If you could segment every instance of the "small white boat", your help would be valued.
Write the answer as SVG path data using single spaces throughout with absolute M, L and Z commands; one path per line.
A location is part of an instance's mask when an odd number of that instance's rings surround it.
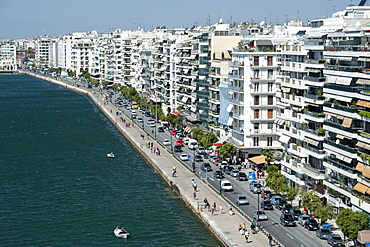
M 109 153 L 108 152 L 107 157 L 112 158 L 116 157 L 115 156 L 113 153 Z
M 118 226 L 117 226 L 115 230 L 114 231 L 115 236 L 118 237 L 126 239 L 128 238 L 129 234 L 126 230 Z

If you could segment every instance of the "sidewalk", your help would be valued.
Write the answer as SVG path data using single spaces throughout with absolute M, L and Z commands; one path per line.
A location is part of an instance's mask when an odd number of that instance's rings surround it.
M 111 102 L 107 101 L 103 95 L 95 91 L 88 89 L 78 88 L 57 80 L 36 75 L 39 78 L 75 91 L 88 95 L 117 128 L 127 139 L 143 156 L 159 173 L 162 177 L 203 222 L 226 246 L 268 246 L 267 237 L 260 232 L 256 234 L 250 234 L 250 222 L 236 210 L 234 215 L 228 215 L 229 203 L 197 177 L 193 173 L 157 142 L 151 138 L 148 140 L 145 132 L 137 125 L 132 126 L 131 120 L 125 115 L 121 113 Z M 239 235 L 238 227 L 241 223 L 245 223 L 249 232 L 249 241 L 247 244 L 244 236 Z M 151 150 L 145 146 L 148 141 L 153 142 L 155 147 L 159 147 L 162 155 L 157 155 L 149 151 Z M 211 206 L 216 202 L 216 210 L 213 215 L 210 211 L 204 209 L 203 199 L 206 198 Z M 198 186 L 195 199 L 193 194 L 192 179 L 194 179 Z M 177 176 L 172 178 L 172 169 L 175 164 L 177 168 Z M 223 212 L 219 211 L 221 203 L 223 207 Z M 127 123 L 131 123 L 131 127 L 125 127 Z M 124 124 L 121 120 L 121 117 L 126 120 Z M 144 133 L 145 139 L 140 138 Z

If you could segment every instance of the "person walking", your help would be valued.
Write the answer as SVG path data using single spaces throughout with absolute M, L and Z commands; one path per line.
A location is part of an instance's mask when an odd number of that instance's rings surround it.
M 242 233 L 242 226 L 243 225 L 239 224 L 238 228 L 238 232 L 240 235 L 244 235 Z
M 197 199 L 196 196 L 196 192 L 194 190 L 193 195 L 194 199 L 196 200 Z
M 221 214 L 223 214 L 223 207 L 221 203 L 219 209 Z
M 270 247 L 273 246 L 272 243 L 272 237 L 270 233 L 268 236 L 268 243 Z
M 194 179 L 192 179 L 192 186 L 195 192 L 197 191 L 197 185 Z
M 246 225 L 244 222 L 242 225 L 242 235 L 244 235 L 247 229 L 246 230 Z
M 173 169 L 172 176 L 175 177 L 176 177 L 176 170 L 177 168 L 175 164 L 173 167 Z
M 249 243 L 249 234 L 247 230 L 244 235 L 246 242 L 247 243 Z

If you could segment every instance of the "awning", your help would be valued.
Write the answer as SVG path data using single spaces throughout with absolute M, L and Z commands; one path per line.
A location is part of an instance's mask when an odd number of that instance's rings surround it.
M 229 104 L 227 108 L 227 112 L 231 112 L 232 108 L 233 108 L 233 104 Z
M 231 126 L 233 122 L 233 118 L 231 117 L 229 117 L 228 120 L 227 125 L 230 126 Z
M 361 142 L 357 142 L 356 145 L 358 147 L 363 148 L 369 150 L 370 150 L 370 145 L 366 143 Z
M 365 170 L 366 166 L 364 163 L 358 162 L 358 163 L 355 169 L 361 172 L 363 172 Z
M 352 159 L 348 157 L 344 157 L 343 161 L 349 164 L 352 162 Z
M 359 101 L 355 104 L 358 106 L 362 106 L 365 107 L 370 108 L 370 102 L 362 100 L 357 100 Z
M 190 59 L 195 59 L 197 55 L 195 54 L 194 54 L 190 56 Z
M 346 77 L 331 76 L 327 76 L 327 80 L 328 82 L 342 85 L 350 85 L 352 80 L 352 78 Z
M 343 121 L 342 126 L 345 127 L 349 128 L 351 126 L 352 122 L 353 119 L 345 117 Z
M 356 84 L 363 85 L 370 85 L 370 80 L 362 79 L 358 79 L 356 83 Z
M 346 97 L 338 95 L 328 94 L 330 93 L 324 93 L 323 96 L 329 98 L 336 99 L 340 101 L 345 101 L 343 102 L 351 103 L 352 99 L 352 97 Z
M 345 137 L 342 135 L 338 134 L 337 133 L 336 138 L 340 139 L 344 139 Z
M 270 40 L 256 40 L 255 43 L 256 41 L 256 45 L 266 45 L 271 46 L 272 45 L 272 41 Z
M 365 169 L 362 174 L 363 175 L 368 178 L 370 178 L 370 166 L 366 166 Z
M 281 135 L 279 139 L 279 142 L 283 143 L 288 144 L 291 138 L 290 136 L 282 135 Z
M 250 161 L 256 164 L 262 164 L 266 162 L 266 158 L 265 160 L 266 157 L 263 155 L 259 155 L 261 156 L 257 156 L 247 159 Z
M 355 190 L 363 194 L 367 193 L 365 192 L 370 188 L 365 185 L 361 183 L 357 183 L 354 187 Z
M 186 103 L 188 99 L 189 98 L 185 96 L 182 98 L 182 102 Z
M 186 126 L 184 130 L 185 132 L 190 133 L 191 133 L 191 132 L 193 128 L 193 127 L 190 126 Z
M 281 90 L 284 92 L 290 92 L 290 88 L 285 87 L 281 87 Z
M 301 111 L 302 109 L 303 108 L 293 107 L 292 106 L 292 110 L 297 111 Z
M 368 243 L 370 243 L 370 230 L 360 230 L 362 231 L 358 231 L 357 237 L 357 241 L 361 244 L 364 245 Z
M 302 140 L 314 146 L 317 146 L 319 143 L 320 142 L 306 137 Z

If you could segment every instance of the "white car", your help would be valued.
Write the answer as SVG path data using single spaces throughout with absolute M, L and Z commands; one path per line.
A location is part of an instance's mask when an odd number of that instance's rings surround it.
M 188 161 L 189 159 L 189 158 L 187 154 L 181 154 L 180 157 L 181 160 L 184 161 Z
M 156 126 L 154 122 L 151 122 L 149 125 L 150 127 L 155 128 Z
M 233 191 L 233 187 L 231 183 L 229 183 L 231 182 L 227 180 L 223 180 L 222 182 L 221 180 L 221 189 L 224 191 Z
M 163 144 L 165 146 L 166 146 L 170 145 L 170 141 L 168 139 L 164 139 Z
M 255 212 L 254 210 L 253 217 L 254 219 L 258 221 L 263 220 L 268 220 L 268 217 L 263 210 L 256 210 Z

